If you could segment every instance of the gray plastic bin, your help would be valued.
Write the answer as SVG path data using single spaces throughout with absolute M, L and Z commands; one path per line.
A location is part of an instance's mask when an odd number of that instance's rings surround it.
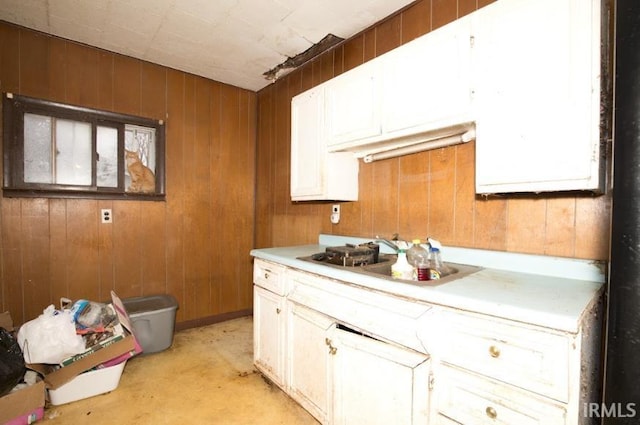
M 131 320 L 135 335 L 143 350 L 143 354 L 153 353 L 165 350 L 171 346 L 173 340 L 175 321 L 175 317 L 178 306 L 176 299 L 172 296 L 168 295 L 156 295 L 127 298 L 122 300 L 125 308 Z

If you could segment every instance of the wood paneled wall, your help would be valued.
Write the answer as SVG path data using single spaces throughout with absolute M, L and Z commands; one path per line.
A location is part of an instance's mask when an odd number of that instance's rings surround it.
M 153 64 L 78 44 L 0 22 L 0 90 L 77 105 L 165 120 L 166 124 L 166 202 L 0 198 L 0 311 L 9 310 L 17 324 L 35 318 L 48 304 L 58 305 L 60 297 L 108 300 L 112 289 L 122 297 L 170 293 L 178 300 L 177 322 L 184 327 L 235 314 L 246 314 L 252 306 L 252 278 L 249 251 L 253 246 L 254 230 L 255 149 L 257 117 L 257 97 L 255 93 Z M 99 214 L 101 208 L 113 209 L 113 224 L 101 224 Z
M 477 197 L 474 192 L 474 143 L 360 165 L 359 186 L 359 201 L 343 203 L 341 209 L 341 222 L 335 226 L 330 223 L 331 203 L 292 202 L 289 195 L 290 141 L 290 101 L 293 96 L 417 37 L 469 13 L 491 2 L 480 0 L 420 0 L 400 13 L 390 17 L 275 82 L 258 93 L 259 108 L 257 182 L 257 247 L 316 243 L 318 233 L 372 237 L 376 235 L 390 236 L 396 232 L 406 239 L 433 237 L 447 245 L 597 260 L 608 260 L 611 196 L 555 194 L 523 196 Z

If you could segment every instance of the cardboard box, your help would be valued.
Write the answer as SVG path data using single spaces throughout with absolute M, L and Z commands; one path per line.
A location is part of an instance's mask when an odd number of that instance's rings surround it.
M 37 383 L 6 395 L 0 398 L 0 423 L 13 425 L 24 424 L 29 424 L 43 418 L 45 399 L 45 387 L 43 381 L 38 381 Z
M 111 290 L 112 302 L 119 320 L 126 332 L 125 338 L 102 348 L 85 357 L 78 360 L 65 367 L 55 368 L 51 365 L 39 364 L 30 364 L 26 366 L 40 373 L 44 378 L 46 388 L 51 389 L 56 389 L 70 381 L 82 373 L 90 370 L 98 366 L 108 367 L 119 364 L 142 352 L 142 349 L 135 337 L 133 329 L 125 308 L 120 298 Z
M 60 364 L 62 366 L 67 366 L 91 354 L 125 338 L 127 335 L 125 332 L 124 327 L 119 323 L 113 327 L 113 334 L 87 348 L 87 350 L 82 353 L 77 354 L 69 357 L 61 361 Z M 139 340 L 138 336 L 136 331 L 136 339 Z
M 4 313 L 0 313 L 0 327 L 2 327 L 9 331 L 13 331 L 13 322 L 9 312 L 2 312 Z
M 70 381 L 56 389 L 48 389 L 48 399 L 52 405 L 60 405 L 102 394 L 109 392 L 117 388 L 123 371 L 126 364 L 126 360 L 117 365 L 85 372 L 77 376 Z
M 10 393 L 0 398 L 0 423 L 7 425 L 16 425 L 31 424 L 37 420 L 42 419 L 44 414 L 45 394 L 45 389 L 44 382 L 40 380 L 35 384 Z M 0 313 L 0 326 L 8 330 L 13 330 L 13 322 L 9 312 Z

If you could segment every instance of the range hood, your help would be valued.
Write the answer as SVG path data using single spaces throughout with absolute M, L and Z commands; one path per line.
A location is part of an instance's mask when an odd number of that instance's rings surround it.
M 415 133 L 404 134 L 394 137 L 393 133 L 389 134 L 383 139 L 378 138 L 367 141 L 363 140 L 360 144 L 342 150 L 353 152 L 357 158 L 361 158 L 366 163 L 426 151 L 468 142 L 475 139 L 475 122 L 471 121 Z

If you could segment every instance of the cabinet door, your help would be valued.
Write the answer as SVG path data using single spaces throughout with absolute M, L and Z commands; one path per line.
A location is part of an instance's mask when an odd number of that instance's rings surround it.
M 371 60 L 325 83 L 327 143 L 330 151 L 335 149 L 356 146 L 361 139 L 376 136 L 381 133 L 380 116 L 380 80 L 377 70 L 377 60 Z
M 285 379 L 285 325 L 284 298 L 260 287 L 254 285 L 254 362 L 257 368 L 268 378 L 277 385 L 284 389 Z
M 529 192 L 564 190 L 600 190 L 602 185 L 599 137 L 600 89 L 600 0 L 510 0 L 496 2 L 474 13 L 474 77 L 476 81 L 475 108 L 477 120 L 476 135 L 476 193 Z
M 327 333 L 334 325 L 333 320 L 324 315 L 295 303 L 288 302 L 288 364 L 289 394 L 322 423 L 326 423 L 330 409 L 331 393 L 331 372 L 329 352 L 331 348 L 327 339 Z
M 466 16 L 410 42 L 382 56 L 383 70 L 383 132 L 388 133 L 404 130 L 418 131 L 427 131 L 471 121 L 471 17 Z
M 385 425 L 390 424 L 426 424 L 428 419 L 429 399 L 428 381 L 429 377 L 429 356 L 368 337 L 339 329 L 331 331 L 330 343 L 334 366 L 334 409 L 332 424 L 351 424 Z
M 323 195 L 326 177 L 325 170 L 325 146 L 323 142 L 323 131 L 324 121 L 323 116 L 324 100 L 322 88 L 314 88 L 292 98 L 291 127 L 291 194 L 293 198 L 298 197 Z
M 318 200 L 354 201 L 358 199 L 358 160 L 350 152 L 329 153 L 327 150 L 324 114 L 324 86 L 319 86 L 292 98 L 291 131 L 291 171 L 290 180 L 292 201 Z

